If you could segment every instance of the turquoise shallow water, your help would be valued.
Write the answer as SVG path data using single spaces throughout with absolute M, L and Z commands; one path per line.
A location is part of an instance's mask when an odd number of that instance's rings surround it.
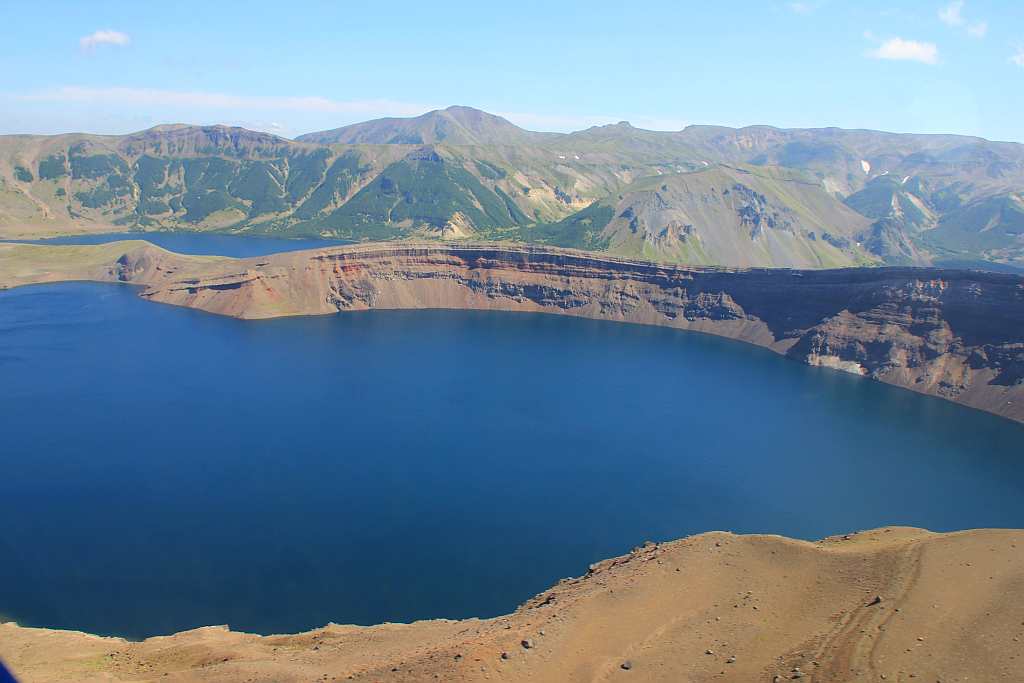
M 73 283 L 0 291 L 0 473 L 0 615 L 28 624 L 143 637 L 211 623 L 265 633 L 304 630 L 329 622 L 357 623 L 500 614 L 561 578 L 649 539 L 664 540 L 712 529 L 776 533 L 809 538 L 891 523 L 945 530 L 984 526 L 1024 527 L 1024 427 L 977 411 L 832 371 L 807 367 L 741 343 L 671 330 L 538 315 L 445 311 L 397 311 L 245 322 L 146 302 L 127 286 Z

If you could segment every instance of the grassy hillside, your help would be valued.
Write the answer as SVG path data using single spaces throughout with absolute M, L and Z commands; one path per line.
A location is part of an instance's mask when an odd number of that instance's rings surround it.
M 408 237 L 517 239 L 685 262 L 825 266 L 880 260 L 892 263 L 926 263 L 938 260 L 1024 265 L 1024 239 L 1021 235 L 1021 199 L 1024 188 L 1024 146 L 960 136 L 895 134 L 861 130 L 691 127 L 675 132 L 645 131 L 623 122 L 568 134 L 528 132 L 499 117 L 466 107 L 452 107 L 407 119 L 383 119 L 304 136 L 295 141 L 239 128 L 168 125 L 126 136 L 0 136 L 0 237 L 36 236 L 61 232 L 171 229 L 382 239 Z
M 780 168 L 721 165 L 687 173 L 649 177 L 622 188 L 621 193 L 603 200 L 557 224 L 520 230 L 520 235 L 526 240 L 583 248 L 601 248 L 633 257 L 698 264 L 746 266 L 839 267 L 875 261 L 858 243 L 858 236 L 871 222 L 831 196 L 815 178 L 802 173 Z M 565 240 L 571 234 L 576 243 Z

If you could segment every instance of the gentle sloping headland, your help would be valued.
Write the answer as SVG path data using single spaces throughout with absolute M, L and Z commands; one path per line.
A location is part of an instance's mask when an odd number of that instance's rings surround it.
M 142 285 L 142 298 L 247 319 L 379 309 L 442 308 L 540 312 L 672 327 L 719 335 L 763 346 L 800 362 L 839 369 L 956 402 L 1024 422 L 1024 276 L 952 269 L 898 267 L 819 270 L 703 268 L 650 263 L 556 248 L 493 244 L 383 243 L 324 248 L 243 259 L 179 255 L 138 240 L 91 246 L 0 244 L 0 287 L 66 280 L 96 280 Z
M 1024 531 L 986 530 L 941 534 L 908 528 L 888 528 L 809 542 L 785 538 L 712 532 L 664 544 L 646 544 L 627 555 L 593 564 L 583 577 L 566 579 L 522 605 L 512 614 L 487 620 L 439 620 L 365 627 L 332 625 L 300 634 L 260 636 L 211 627 L 135 642 L 80 633 L 0 624 L 0 656 L 23 681 L 356 681 L 530 681 L 560 683 L 575 681 L 894 681 L 1024 681 Z

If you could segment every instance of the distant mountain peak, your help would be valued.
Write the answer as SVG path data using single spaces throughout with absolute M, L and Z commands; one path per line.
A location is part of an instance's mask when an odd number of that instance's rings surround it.
M 299 136 L 298 141 L 325 144 L 436 144 L 440 143 L 452 145 L 516 145 L 532 143 L 553 135 L 527 131 L 499 116 L 466 105 L 454 105 L 443 109 L 432 110 L 418 116 L 404 118 L 388 117 Z
M 211 134 L 229 134 L 253 138 L 275 139 L 285 141 L 286 139 L 272 133 L 248 129 L 243 127 L 224 124 L 211 124 L 199 125 L 175 123 L 171 124 L 159 124 L 133 134 L 126 137 L 143 137 L 149 135 Z
M 459 113 L 497 118 L 502 118 L 480 109 L 465 105 L 452 105 L 440 110 L 434 110 L 437 111 L 441 111 L 455 114 Z
M 295 143 L 274 134 L 218 124 L 210 125 L 162 124 L 121 138 L 119 149 L 130 155 L 147 153 L 192 155 L 217 151 L 231 155 L 245 155 L 262 156 L 266 154 L 275 155 L 282 149 Z
M 594 125 L 580 132 L 595 131 L 604 131 L 627 130 L 635 129 L 629 121 L 623 120 L 616 123 L 603 124 L 599 125 Z

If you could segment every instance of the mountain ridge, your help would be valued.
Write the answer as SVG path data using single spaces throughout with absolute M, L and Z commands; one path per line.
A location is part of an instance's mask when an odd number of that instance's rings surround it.
M 443 109 L 430 111 L 415 117 L 389 117 L 353 124 L 330 130 L 313 132 L 295 137 L 296 141 L 323 144 L 428 144 L 443 143 L 457 145 L 479 145 L 536 143 L 560 134 L 529 131 L 514 125 L 506 119 L 471 107 L 456 105 Z
M 86 131 L 72 131 L 50 134 L 16 133 L 0 135 L 0 137 L 54 138 L 64 136 L 84 136 L 113 138 L 130 137 L 152 132 L 163 132 L 186 128 L 217 129 L 235 129 L 297 142 L 312 136 L 380 122 L 413 122 L 440 115 L 446 112 L 461 112 L 465 115 L 481 115 L 499 120 L 519 131 L 553 137 L 565 137 L 600 129 L 619 129 L 673 136 L 703 132 L 734 133 L 749 133 L 759 131 L 768 131 L 782 134 L 799 132 L 826 135 L 858 134 L 879 135 L 895 138 L 958 141 L 1003 146 L 1010 146 L 1024 150 L 1024 142 L 990 139 L 982 136 L 954 133 L 921 133 L 910 131 L 899 132 L 868 128 L 847 128 L 836 126 L 804 127 L 790 127 L 767 124 L 754 124 L 733 127 L 714 124 L 689 124 L 678 130 L 649 129 L 635 126 L 627 120 L 605 124 L 599 124 L 568 132 L 536 131 L 519 126 L 500 116 L 470 106 L 452 105 L 443 109 L 432 110 L 416 116 L 404 117 L 383 117 L 354 123 L 331 129 L 311 131 L 288 138 L 271 133 L 223 123 L 195 124 L 179 122 L 156 124 L 147 128 L 120 134 L 93 133 Z M 395 144 L 430 144 L 426 143 L 390 143 Z
M 428 237 L 520 240 L 601 250 L 665 261 L 776 266 L 837 266 L 869 262 L 924 264 L 957 261 L 1024 267 L 1024 235 L 1020 198 L 1024 189 L 1024 145 L 956 135 L 891 133 L 863 129 L 690 126 L 675 132 L 649 131 L 621 122 L 568 133 L 537 133 L 472 107 L 455 106 L 414 117 L 379 119 L 289 139 L 236 126 L 164 124 L 127 135 L 0 136 L 0 237 L 39 236 L 57 232 L 167 229 L 210 230 L 255 234 L 336 236 L 359 240 Z M 801 215 L 801 201 L 785 191 L 796 172 L 818 185 L 811 200 L 836 226 L 798 227 L 796 243 L 772 219 L 762 226 L 767 242 L 788 247 L 768 250 L 726 237 L 752 208 L 735 203 L 730 212 L 698 210 L 687 194 L 657 190 L 658 177 L 670 188 L 698 181 L 688 173 L 753 166 L 779 181 L 755 191 L 779 215 Z M 648 200 L 671 203 L 649 215 L 642 242 L 622 232 L 623 197 L 646 193 Z M 729 245 L 701 255 L 671 239 L 673 221 L 690 226 L 705 240 Z M 808 241 L 811 232 L 846 239 L 838 251 Z M 869 220 L 852 232 L 849 209 Z M 704 225 L 679 217 L 706 213 Z

